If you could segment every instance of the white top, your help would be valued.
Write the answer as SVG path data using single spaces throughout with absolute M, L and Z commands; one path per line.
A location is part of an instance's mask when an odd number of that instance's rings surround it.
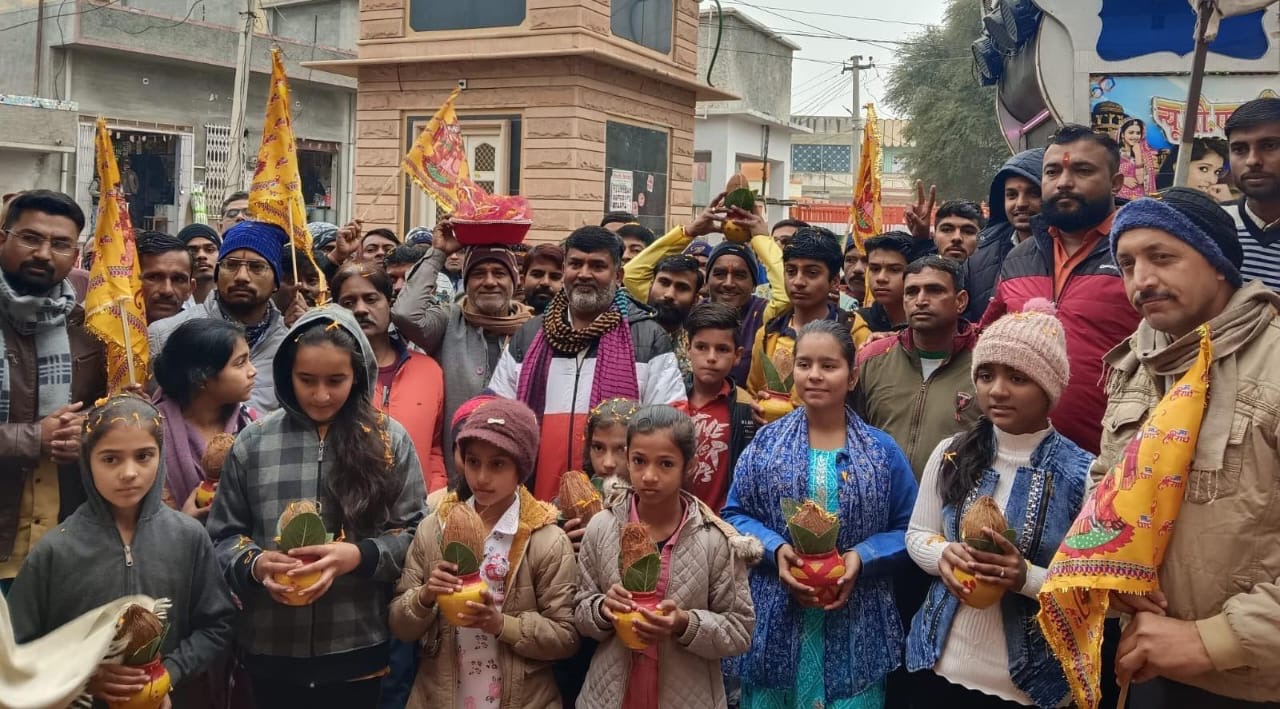
M 498 708 L 501 703 L 503 678 L 498 659 L 498 638 L 480 629 L 459 627 L 457 631 L 457 675 L 459 684 L 455 704 L 458 709 L 480 709 L 486 707 Z M 520 514 L 519 494 L 505 512 L 486 539 L 480 572 L 500 612 L 505 598 L 505 584 L 512 541 L 518 530 Z M 476 499 L 472 497 L 466 502 L 474 508 Z
M 927 357 L 922 354 L 920 357 L 922 368 L 922 379 L 925 381 L 929 380 L 933 373 L 937 371 L 946 360 L 949 355 L 945 355 L 937 358 Z
M 1034 706 L 1032 699 L 1014 685 L 1009 674 L 1007 648 L 1000 603 L 982 610 L 961 604 L 956 614 L 942 654 L 932 671 L 953 683 L 1023 705 Z M 940 575 L 938 563 L 947 544 L 943 528 L 942 502 L 937 485 L 942 456 L 952 443 L 953 437 L 943 440 L 933 451 L 924 471 L 906 539 L 908 552 L 918 566 L 933 576 Z M 1017 468 L 1029 466 L 1034 451 L 1052 429 L 1021 435 L 1008 434 L 995 427 L 997 452 L 992 468 L 999 476 L 992 498 L 1002 510 L 1006 509 Z M 1032 565 L 1029 570 L 1022 595 L 1035 599 L 1047 576 L 1047 569 Z

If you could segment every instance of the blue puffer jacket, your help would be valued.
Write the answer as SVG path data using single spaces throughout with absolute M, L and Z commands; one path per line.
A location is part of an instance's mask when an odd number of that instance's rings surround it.
M 1014 229 L 1004 209 L 1004 192 L 1006 180 L 1012 176 L 1024 177 L 1040 187 L 1044 149 L 1039 148 L 1018 153 L 1007 160 L 992 181 L 988 201 L 990 216 L 987 227 L 979 234 L 977 251 L 965 262 L 965 280 L 970 296 L 969 305 L 964 315 L 965 319 L 975 323 L 979 322 L 993 295 L 1002 264 L 1013 247 Z

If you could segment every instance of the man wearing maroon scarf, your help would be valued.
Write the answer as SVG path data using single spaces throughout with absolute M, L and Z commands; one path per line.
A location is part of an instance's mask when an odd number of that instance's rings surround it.
M 580 468 L 586 417 L 591 408 L 613 397 L 636 399 L 641 404 L 675 404 L 687 397 L 669 337 L 647 309 L 619 289 L 622 272 L 622 241 L 602 227 L 584 227 L 572 233 L 565 242 L 564 288 L 549 304 L 544 314 L 529 321 L 516 332 L 498 364 L 488 387 L 497 395 L 522 400 L 539 416 L 542 436 L 535 474 L 528 484 L 539 499 L 550 500 L 557 495 L 560 475 L 566 470 Z

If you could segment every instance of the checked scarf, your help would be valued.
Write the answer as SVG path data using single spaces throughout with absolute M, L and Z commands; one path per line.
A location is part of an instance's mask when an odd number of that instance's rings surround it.
M 1187 478 L 1192 468 L 1208 399 L 1213 346 L 1207 325 L 1199 329 L 1198 358 L 1167 393 L 1125 449 L 1123 457 L 1106 475 L 1088 498 L 1049 566 L 1048 577 L 1039 595 L 1041 611 L 1037 619 L 1047 641 L 1063 668 L 1078 707 L 1097 707 L 1100 697 L 1101 650 L 1103 626 L 1111 591 L 1143 596 L 1159 588 L 1158 573 L 1182 505 Z
M 535 336 L 525 356 L 517 388 L 517 397 L 531 408 L 541 421 L 546 407 L 546 387 L 552 359 L 556 355 L 575 355 L 588 349 L 598 341 L 594 374 L 588 407 L 593 407 L 605 400 L 613 398 L 639 399 L 639 389 L 636 375 L 634 347 L 628 321 L 628 301 L 624 292 L 618 288 L 612 305 L 586 328 L 579 330 L 572 329 L 568 312 L 568 298 L 564 290 L 557 294 L 545 311 L 543 327 Z
M 69 281 L 65 280 L 54 286 L 46 295 L 20 295 L 14 291 L 6 279 L 0 277 L 0 312 L 18 336 L 34 338 L 36 356 L 38 399 L 37 417 L 44 418 L 71 401 L 72 360 L 66 318 L 76 305 L 76 293 Z M 10 411 L 10 358 L 0 356 L 0 422 L 8 422 Z M 3 331 L 0 331 L 0 343 L 7 353 L 9 347 L 3 340 Z

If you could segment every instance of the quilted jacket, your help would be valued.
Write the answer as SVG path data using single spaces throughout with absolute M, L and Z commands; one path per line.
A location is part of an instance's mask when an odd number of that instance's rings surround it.
M 664 641 L 659 648 L 660 706 L 686 709 L 720 709 L 727 706 L 720 660 L 742 654 L 749 649 L 756 620 L 746 576 L 751 554 L 739 552 L 739 544 L 748 539 L 731 539 L 728 525 L 709 513 L 692 496 L 685 494 L 689 516 L 672 552 L 666 598 L 691 613 L 688 629 L 682 636 Z M 606 589 L 621 581 L 619 569 L 621 524 L 628 518 L 632 495 L 628 490 L 611 509 L 596 515 L 589 523 L 579 556 L 579 586 L 574 619 L 580 634 L 600 641 L 577 704 L 580 709 L 617 709 L 622 707 L 630 674 L 632 653 L 614 635 L 612 625 L 603 618 L 601 607 Z
M 506 617 L 497 648 L 503 679 L 500 707 L 504 709 L 529 708 L 559 708 L 562 704 L 552 671 L 552 662 L 573 656 L 579 643 L 573 620 L 575 568 L 572 545 L 556 524 L 556 511 L 521 487 L 518 532 L 512 541 L 503 610 Z M 408 709 L 456 706 L 456 630 L 440 619 L 437 604 L 425 609 L 417 600 L 419 590 L 441 557 L 440 544 L 442 529 L 440 521 L 459 500 L 450 493 L 440 503 L 437 510 L 422 522 L 406 557 L 404 572 L 396 588 L 397 597 L 391 602 L 389 622 L 392 633 L 403 642 L 422 642 L 423 650 Z

